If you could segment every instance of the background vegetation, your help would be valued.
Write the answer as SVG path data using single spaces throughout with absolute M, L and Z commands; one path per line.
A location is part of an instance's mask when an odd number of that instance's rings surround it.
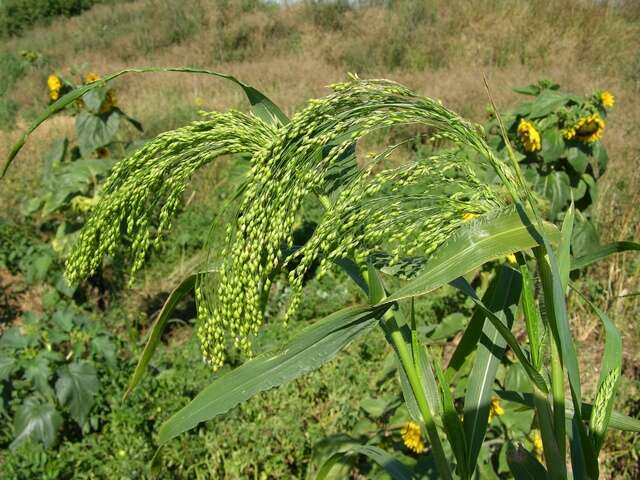
M 42 2 L 48 6 L 20 17 L 6 15 L 12 5 L 40 5 L 36 2 L 4 2 L 0 8 L 0 35 L 7 35 L 0 50 L 0 157 L 5 158 L 10 144 L 48 102 L 47 78 L 51 71 L 80 81 L 84 71 L 112 72 L 128 66 L 194 65 L 231 73 L 267 93 L 290 114 L 308 98 L 326 94 L 325 85 L 343 79 L 347 70 L 368 77 L 390 77 L 441 101 L 464 115 L 484 124 L 488 110 L 480 73 L 487 74 L 500 109 L 506 110 L 522 99 L 509 88 L 551 77 L 567 90 L 581 94 L 607 88 L 616 95 L 616 107 L 607 120 L 604 142 L 610 155 L 607 173 L 602 179 L 594 214 L 603 241 L 640 238 L 640 140 L 636 132 L 640 122 L 640 8 L 636 2 L 546 1 L 377 1 L 357 9 L 347 2 L 302 2 L 286 8 L 251 0 L 186 1 L 140 0 L 95 5 L 77 17 L 50 17 L 75 14 L 97 2 Z M 73 117 L 60 115 L 42 126 L 0 186 L 0 349 L 11 350 L 16 357 L 32 359 L 48 346 L 63 357 L 48 358 L 10 390 L 0 368 L 6 404 L 17 403 L 30 388 L 45 399 L 62 375 L 57 371 L 70 361 L 93 365 L 98 384 L 91 389 L 93 406 L 85 418 L 58 397 L 61 426 L 53 450 L 27 442 L 9 451 L 16 427 L 5 411 L 0 426 L 0 473 L 7 478 L 138 478 L 146 476 L 157 426 L 209 382 L 210 375 L 202 362 L 192 330 L 193 304 L 186 301 L 166 338 L 166 346 L 152 364 L 152 373 L 124 403 L 121 399 L 146 330 L 168 292 L 193 263 L 211 220 L 206 212 L 220 204 L 227 192 L 222 186 L 229 175 L 223 166 L 209 167 L 192 185 L 185 198 L 193 208 L 180 217 L 171 234 L 131 290 L 123 291 L 123 273 L 117 264 L 108 267 L 101 281 L 70 292 L 60 280 L 60 264 L 50 245 L 53 227 L 36 213 L 25 217 L 29 200 L 42 193 L 43 160 L 53 141 L 74 134 Z M 357 433 L 369 415 L 358 408 L 363 399 L 398 389 L 375 376 L 360 375 L 382 367 L 387 354 L 380 339 L 356 344 L 324 368 L 288 386 L 261 395 L 226 416 L 174 441 L 164 455 L 167 478 L 281 478 L 305 476 L 317 443 L 340 432 Z M 239 92 L 223 82 L 190 76 L 165 74 L 127 77 L 115 84 L 119 104 L 144 125 L 144 134 L 125 126 L 127 139 L 145 139 L 196 117 L 198 109 L 247 108 Z M 610 315 L 624 335 L 623 382 L 616 409 L 634 417 L 640 413 L 638 354 L 640 299 L 637 295 L 640 264 L 631 256 L 619 255 L 598 266 L 583 286 Z M 278 322 L 268 325 L 257 351 L 268 349 L 337 305 L 358 302 L 358 295 L 343 278 L 330 276 L 317 283 L 296 322 L 285 329 Z M 632 479 L 640 475 L 639 452 L 628 435 L 611 432 L 602 460 L 605 474 Z M 578 336 L 584 372 L 596 372 L 602 343 L 598 318 L 574 304 L 572 323 Z M 458 309 L 461 299 L 443 294 L 421 304 L 422 316 L 435 321 Z M 7 331 L 35 324 L 32 345 L 13 345 Z M 88 339 L 68 338 L 76 330 L 107 339 L 96 347 Z M 60 340 L 42 339 L 43 322 Z M 355 465 L 352 474 L 366 476 L 367 465 Z M 587 391 L 594 389 L 598 376 L 584 379 Z

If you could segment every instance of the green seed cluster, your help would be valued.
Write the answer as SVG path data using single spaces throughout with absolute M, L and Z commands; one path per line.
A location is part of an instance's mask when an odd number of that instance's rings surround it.
M 179 205 L 188 181 L 195 171 L 221 155 L 240 153 L 252 154 L 273 140 L 275 131 L 258 118 L 235 111 L 205 114 L 205 119 L 179 129 L 162 134 L 137 151 L 130 157 L 118 163 L 103 188 L 100 201 L 81 232 L 79 239 L 66 265 L 66 275 L 70 282 L 74 283 L 93 274 L 101 264 L 103 256 L 115 254 L 120 239 L 124 234 L 130 241 L 126 248 L 133 258 L 131 277 L 140 269 L 150 248 L 157 245 L 162 236 L 169 228 L 174 214 Z
M 590 428 L 593 433 L 601 437 L 604 435 L 607 427 L 605 423 L 607 416 L 608 408 L 611 398 L 615 392 L 615 388 L 620 375 L 620 368 L 614 368 L 608 372 L 598 389 L 596 396 L 590 421 Z
M 291 256 L 283 253 L 292 247 L 292 230 L 305 196 L 322 191 L 331 169 L 341 162 L 351 146 L 361 138 L 377 129 L 412 124 L 429 126 L 451 141 L 474 147 L 503 173 L 503 166 L 492 157 L 477 128 L 433 100 L 418 96 L 405 87 L 389 81 L 353 81 L 333 85 L 334 94 L 312 101 L 278 132 L 277 140 L 256 155 L 249 182 L 243 198 L 236 224 L 229 228 L 215 292 L 202 290 L 211 315 L 202 325 L 200 337 L 206 359 L 215 369 L 223 364 L 225 356 L 225 334 L 232 338 L 236 347 L 250 354 L 250 336 L 258 333 L 274 276 L 280 267 L 295 259 L 301 261 L 289 276 L 293 294 L 285 321 L 295 313 L 301 301 L 302 279 L 314 260 L 321 258 L 323 271 L 331 259 L 348 255 L 363 256 L 384 241 L 398 259 L 402 253 L 430 253 L 460 225 L 465 212 L 484 212 L 496 203 L 495 195 L 486 188 L 480 188 L 479 182 L 452 157 L 445 156 L 405 167 L 374 173 L 374 168 L 365 168 L 349 179 L 338 200 L 304 248 Z M 419 180 L 425 180 L 424 190 L 409 196 L 404 190 L 419 184 Z M 452 194 L 441 190 L 446 185 L 453 186 L 458 191 Z
M 438 137 L 473 148 L 490 164 L 508 187 L 514 186 L 509 170 L 492 155 L 479 129 L 431 99 L 419 96 L 393 81 L 353 79 L 333 86 L 333 94 L 310 102 L 286 125 L 278 128 L 270 126 L 255 117 L 237 112 L 207 114 L 207 119 L 174 131 L 165 133 L 117 165 L 104 188 L 102 198 L 81 233 L 78 243 L 67 264 L 67 277 L 74 282 L 95 272 L 104 256 L 115 253 L 120 236 L 130 239 L 127 249 L 133 258 L 132 274 L 141 267 L 147 253 L 169 227 L 191 174 L 220 155 L 242 153 L 251 157 L 252 167 L 233 216 L 225 227 L 223 247 L 214 251 L 216 272 L 202 276 L 196 288 L 199 323 L 198 334 L 205 360 L 215 369 L 224 363 L 227 338 L 244 353 L 251 354 L 250 339 L 260 328 L 274 278 L 283 267 L 293 264 L 289 278 L 293 293 L 285 320 L 295 314 L 302 299 L 302 278 L 316 260 L 321 263 L 320 273 L 327 271 L 331 261 L 348 255 L 362 262 L 372 253 L 386 252 L 395 263 L 407 255 L 428 255 L 458 229 L 467 213 L 483 214 L 501 204 L 495 192 L 475 178 L 468 159 L 451 152 L 389 168 L 384 166 L 397 144 L 354 169 L 345 168 L 336 194 L 308 243 L 294 251 L 292 233 L 305 197 L 322 194 L 353 157 L 353 144 L 376 130 L 412 124 L 429 127 Z

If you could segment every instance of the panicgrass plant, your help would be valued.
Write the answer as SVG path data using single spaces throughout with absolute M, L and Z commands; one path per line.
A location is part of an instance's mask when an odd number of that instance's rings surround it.
M 614 251 L 640 248 L 637 244 L 614 245 L 585 260 L 570 257 L 574 210 L 568 209 L 561 230 L 544 221 L 510 147 L 504 126 L 500 124 L 510 157 L 506 163 L 496 157 L 487 144 L 482 130 L 437 102 L 392 81 L 353 79 L 333 86 L 333 94 L 311 101 L 289 120 L 265 95 L 233 78 L 218 73 L 242 87 L 253 107 L 253 113 L 208 114 L 203 120 L 160 136 L 117 166 L 68 263 L 67 274 L 72 281 L 79 281 L 98 268 L 103 257 L 114 252 L 125 235 L 134 273 L 140 268 L 150 247 L 168 227 L 187 182 L 198 168 L 223 154 L 250 156 L 252 166 L 222 225 L 222 244 L 212 244 L 209 263 L 175 289 L 154 327 L 131 384 L 136 386 L 154 350 L 172 308 L 185 293 L 195 288 L 199 315 L 199 336 L 205 361 L 216 370 L 224 364 L 228 341 L 251 357 L 251 337 L 258 335 L 275 277 L 286 271 L 293 292 L 285 319 L 293 315 L 304 298 L 303 278 L 318 262 L 320 274 L 330 268 L 343 268 L 368 296 L 369 304 L 344 308 L 313 324 L 279 350 L 252 358 L 237 368 L 221 376 L 161 427 L 158 437 L 159 446 L 202 422 L 225 412 L 259 392 L 283 384 L 325 363 L 354 339 L 379 326 L 396 355 L 404 399 L 412 420 L 419 426 L 440 478 L 474 478 L 491 414 L 505 413 L 495 400 L 500 397 L 534 411 L 543 446 L 529 451 L 507 439 L 509 468 L 517 478 L 526 472 L 536 478 L 594 478 L 599 476 L 598 454 L 608 427 L 640 431 L 639 422 L 611 410 L 621 369 L 621 337 L 605 313 L 593 306 L 606 331 L 600 382 L 593 405 L 583 401 L 578 359 L 565 305 L 572 265 L 584 266 Z M 447 365 L 419 340 L 412 300 L 450 283 L 471 299 L 477 309 Z M 440 145 L 474 149 L 478 156 L 458 155 L 459 148 L 443 148 L 427 158 L 391 159 L 402 141 L 366 159 L 359 155 L 358 141 L 373 131 L 408 125 L 426 126 Z M 526 389 L 510 392 L 496 383 L 497 368 L 508 349 L 525 374 Z M 309 198 L 325 209 L 311 237 L 301 245 L 294 244 L 294 226 Z M 351 451 L 369 457 L 395 478 L 410 478 L 415 472 L 378 447 L 360 446 Z M 482 299 L 465 278 L 484 265 L 495 266 L 494 286 Z M 465 361 L 473 362 L 472 372 L 461 399 L 453 398 L 449 384 Z M 56 101 L 38 122 L 95 86 L 89 85 Z M 484 183 L 474 174 L 480 163 L 494 170 L 499 184 Z M 519 303 L 527 335 L 519 339 L 512 331 Z M 515 253 L 518 265 L 496 266 Z M 330 464 L 316 472 L 323 479 L 332 469 Z M 567 441 L 570 446 L 571 468 L 566 467 Z M 403 316 L 403 305 L 411 306 L 410 318 Z M 411 445 L 420 446 L 413 427 Z

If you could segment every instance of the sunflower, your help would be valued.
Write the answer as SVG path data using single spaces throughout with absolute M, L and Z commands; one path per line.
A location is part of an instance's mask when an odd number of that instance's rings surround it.
M 517 130 L 518 137 L 524 148 L 528 152 L 535 152 L 541 150 L 541 141 L 540 134 L 532 123 L 524 119 L 521 119 L 519 124 Z
M 602 104 L 605 108 L 611 108 L 613 107 L 615 103 L 615 99 L 614 95 L 610 92 L 606 90 L 605 90 L 600 93 L 599 97 Z
M 426 449 L 421 436 L 421 430 L 420 425 L 414 422 L 408 422 L 402 427 L 401 432 L 402 438 L 404 443 L 407 448 L 418 454 L 423 453 Z
M 597 112 L 588 116 L 580 118 L 576 124 L 570 129 L 573 133 L 572 138 L 587 143 L 592 143 L 601 139 L 605 128 L 605 123 Z M 566 134 L 564 138 L 567 138 Z

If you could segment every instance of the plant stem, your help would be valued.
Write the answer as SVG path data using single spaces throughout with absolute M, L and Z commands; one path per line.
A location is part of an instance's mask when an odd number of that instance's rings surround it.
M 448 480 L 452 480 L 452 475 L 438 433 L 437 428 L 432 415 L 414 363 L 401 332 L 393 320 L 387 323 L 391 330 L 390 337 L 399 357 L 401 363 L 407 374 L 408 379 L 424 421 L 426 432 L 431 444 L 433 453 L 437 468 L 441 478 Z
M 564 368 L 560 351 L 559 342 L 559 336 L 557 330 L 554 309 L 552 275 L 549 263 L 543 248 L 537 247 L 533 249 L 539 270 L 543 293 L 545 308 L 547 319 L 547 323 L 551 331 L 550 339 L 551 347 L 551 377 L 553 404 L 554 431 L 559 452 L 564 462 L 566 452 L 566 442 L 565 438 L 566 434 L 565 415 Z
M 550 477 L 554 480 L 563 480 L 567 478 L 567 475 L 564 457 L 560 452 L 555 438 L 551 410 L 546 395 L 534 386 L 534 402 L 543 444 L 543 448 L 545 455 L 545 461 Z

